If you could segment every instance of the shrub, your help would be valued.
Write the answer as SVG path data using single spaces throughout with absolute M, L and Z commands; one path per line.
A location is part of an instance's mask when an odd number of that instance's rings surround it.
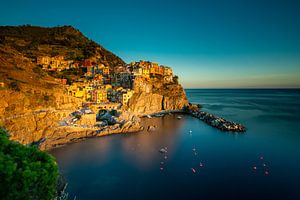
M 176 74 L 173 78 L 174 83 L 177 84 L 178 84 L 178 79 L 179 79 L 177 75 Z
M 45 76 L 46 76 L 46 72 L 39 66 L 37 66 L 33 68 L 33 72 L 37 74 L 39 78 L 41 78 Z
M 19 81 L 18 83 L 18 81 L 14 81 L 9 84 L 9 88 L 15 91 L 20 91 Z
M 117 110 L 113 109 L 108 112 L 113 116 L 117 116 L 118 114 Z
M 28 147 L 9 140 L 6 132 L 0 128 L 0 196 L 2 200 L 15 199 L 38 199 L 43 200 L 54 199 L 57 193 L 57 188 L 58 168 L 53 157 L 48 154 L 48 153 L 40 151 L 37 147 Z
M 44 95 L 44 99 L 45 101 L 49 101 L 50 99 L 51 98 L 47 95 Z

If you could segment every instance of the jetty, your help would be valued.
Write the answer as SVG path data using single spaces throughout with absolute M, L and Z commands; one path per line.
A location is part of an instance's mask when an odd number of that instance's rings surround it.
M 222 131 L 232 132 L 243 133 L 246 131 L 246 127 L 240 124 L 235 122 L 229 121 L 221 117 L 216 116 L 210 113 L 206 112 L 200 110 L 201 106 L 197 105 L 190 104 L 185 110 L 187 113 L 196 118 L 201 120 L 211 126 L 217 128 Z

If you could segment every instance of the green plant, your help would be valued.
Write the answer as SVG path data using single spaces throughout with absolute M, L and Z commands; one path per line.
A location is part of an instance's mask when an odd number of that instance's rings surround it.
M 33 68 L 33 72 L 37 74 L 39 77 L 40 78 L 44 77 L 44 75 L 45 77 L 47 73 L 39 66 L 37 66 Z
M 113 116 L 117 116 L 118 114 L 117 110 L 113 109 L 108 112 Z
M 176 74 L 173 78 L 174 83 L 177 84 L 178 84 L 178 79 L 179 79 L 177 75 Z
M 76 118 L 79 120 L 80 120 L 82 116 L 80 114 L 76 114 L 75 117 Z
M 10 83 L 9 86 L 10 89 L 16 91 L 20 91 L 20 86 L 18 81 L 14 81 Z
M 45 95 L 44 98 L 45 101 L 49 101 L 50 99 L 51 98 L 47 95 Z
M 32 145 L 31 147 L 22 145 L 18 143 L 9 140 L 7 132 L 0 128 L 0 196 L 2 200 L 15 199 L 36 199 L 47 200 L 54 199 L 57 193 L 57 179 L 59 174 L 57 165 L 53 157 L 47 153 L 41 151 Z

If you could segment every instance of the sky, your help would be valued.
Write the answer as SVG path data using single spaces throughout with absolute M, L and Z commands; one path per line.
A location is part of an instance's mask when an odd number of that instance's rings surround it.
M 49 1 L 33 0 L 11 0 L 1 2 L 0 9 L 0 25 L 22 25 L 27 24 L 50 27 L 52 26 L 71 25 L 83 32 L 86 36 L 100 44 L 120 57 L 126 62 L 142 60 L 148 60 L 172 67 L 175 74 L 179 75 L 179 80 L 185 88 L 300 88 L 300 1 L 294 0 L 170 0 L 87 0 L 82 1 L 76 0 L 53 0 Z

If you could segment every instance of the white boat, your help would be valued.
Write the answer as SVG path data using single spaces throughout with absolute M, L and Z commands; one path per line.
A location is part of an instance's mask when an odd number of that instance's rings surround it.
M 178 118 L 179 120 L 183 118 L 181 116 L 177 116 L 177 120 Z
M 167 153 L 167 150 L 164 148 L 162 148 L 158 151 L 161 153 Z
M 147 115 L 148 118 L 153 118 L 149 115 Z

